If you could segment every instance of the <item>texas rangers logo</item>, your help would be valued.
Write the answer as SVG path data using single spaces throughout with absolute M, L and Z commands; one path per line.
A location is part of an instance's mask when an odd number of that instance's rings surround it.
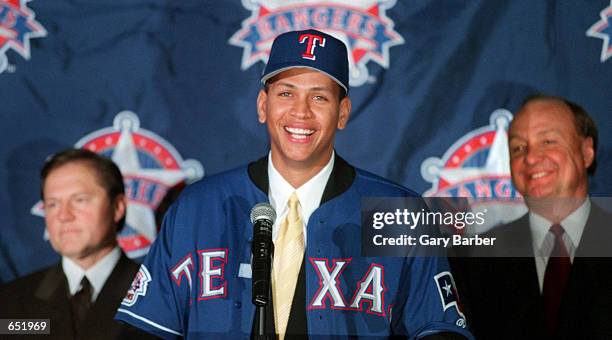
M 30 0 L 0 0 L 0 74 L 8 69 L 9 65 L 6 53 L 10 48 L 28 61 L 30 58 L 30 39 L 34 38 L 45 37 L 47 32 L 41 24 L 34 19 L 35 15 L 25 4 Z
M 310 60 L 316 60 L 315 50 L 316 46 L 325 47 L 325 43 L 326 39 L 320 35 L 310 34 L 302 34 L 299 38 L 300 44 L 306 44 L 306 51 L 302 54 L 302 58 Z
M 612 46 L 610 46 L 610 35 L 612 35 L 612 25 L 609 23 L 612 18 L 612 0 L 611 1 L 610 5 L 602 10 L 600 14 L 601 19 L 594 24 L 587 30 L 586 35 L 590 37 L 598 38 L 603 40 L 603 42 L 600 59 L 602 63 L 612 56 Z
M 121 303 L 122 305 L 131 306 L 135 304 L 137 300 L 138 296 L 144 296 L 146 295 L 148 283 L 151 281 L 151 276 L 148 270 L 145 265 L 141 265 L 140 269 L 135 276 L 130 287 Z
M 246 70 L 258 61 L 267 62 L 272 42 L 276 36 L 288 31 L 312 28 L 327 32 L 344 42 L 349 52 L 350 86 L 359 86 L 376 80 L 369 75 L 367 65 L 370 60 L 385 68 L 390 67 L 389 50 L 392 46 L 403 44 L 405 40 L 393 29 L 394 23 L 384 13 L 395 5 L 396 0 L 329 0 L 325 1 L 283 0 L 242 0 L 243 5 L 252 13 L 250 17 L 243 21 L 242 26 L 229 40 L 229 44 L 244 48 L 241 69 Z
M 429 197 L 466 197 L 471 199 L 472 209 L 482 209 L 485 213 L 485 225 L 479 226 L 481 232 L 501 222 L 505 223 L 513 220 L 525 213 L 526 209 L 522 203 L 521 196 L 512 184 L 510 173 L 507 129 L 513 115 L 505 109 L 497 109 L 490 115 L 490 125 L 469 132 L 452 145 L 445 153 L 442 158 L 432 157 L 426 159 L 421 166 L 421 174 L 425 180 L 432 183 L 432 187 L 423 194 Z
M 76 143 L 75 147 L 88 149 L 111 158 L 119 167 L 123 175 L 128 202 L 125 225 L 118 237 L 119 244 L 130 258 L 135 258 L 145 255 L 156 237 L 158 228 L 155 217 L 155 213 L 169 190 L 201 178 L 204 172 L 201 164 L 195 160 L 183 160 L 174 147 L 161 137 L 140 127 L 140 122 L 135 113 L 128 111 L 123 111 L 116 116 L 112 127 L 105 128 L 91 133 L 82 138 Z M 32 209 L 32 214 L 44 216 L 43 204 L 39 201 Z

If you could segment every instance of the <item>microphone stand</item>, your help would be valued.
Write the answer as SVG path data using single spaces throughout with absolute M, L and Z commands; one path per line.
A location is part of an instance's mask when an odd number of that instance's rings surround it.
M 266 316 L 265 305 L 262 306 L 256 306 L 256 313 L 255 318 L 259 321 L 257 324 L 256 331 L 253 337 L 253 339 L 258 340 L 271 340 L 274 338 L 266 334 Z
M 256 323 L 254 332 L 251 337 L 251 339 L 258 340 L 274 340 L 276 336 L 267 334 L 266 330 L 267 318 L 266 307 L 270 299 L 270 293 L 268 290 L 267 296 L 258 296 L 261 298 L 253 299 L 253 303 L 256 307 L 255 316 Z

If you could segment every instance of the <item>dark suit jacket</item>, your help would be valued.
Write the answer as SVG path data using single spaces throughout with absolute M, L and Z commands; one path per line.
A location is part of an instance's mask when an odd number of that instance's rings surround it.
M 51 336 L 46 335 L 42 336 L 46 339 L 58 339 L 67 340 L 74 339 L 69 299 L 68 283 L 62 269 L 61 263 L 52 266 L 14 281 L 0 288 L 0 318 L 39 318 L 50 319 Z M 144 333 L 132 327 L 113 320 L 116 311 L 140 266 L 130 260 L 122 253 L 121 257 L 106 282 L 96 300 L 89 311 L 83 325 L 84 333 L 81 339 L 155 339 L 155 337 Z
M 451 259 L 451 264 L 463 305 L 468 317 L 468 324 L 477 339 L 548 339 L 545 323 L 544 307 L 539 286 L 533 252 L 528 216 L 527 214 L 516 221 L 497 228 L 487 235 L 497 238 L 503 247 L 497 247 L 494 251 L 504 251 L 504 254 L 487 254 L 490 256 L 501 255 L 506 257 L 456 258 Z M 559 326 L 553 339 L 612 339 L 612 257 L 612 231 L 611 216 L 593 204 L 579 245 L 576 251 L 566 289 L 559 312 Z M 524 257 L 507 257 L 519 254 Z

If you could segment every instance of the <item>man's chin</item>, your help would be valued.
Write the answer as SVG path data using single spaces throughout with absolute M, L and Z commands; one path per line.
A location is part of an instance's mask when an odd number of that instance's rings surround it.
M 312 151 L 304 149 L 298 149 L 288 150 L 283 153 L 285 161 L 290 164 L 309 164 L 313 160 Z
M 534 198 L 544 198 L 553 197 L 554 195 L 553 189 L 547 186 L 537 185 L 539 186 L 533 186 L 528 189 L 528 192 L 527 197 Z
M 60 250 L 61 255 L 74 260 L 81 258 L 83 253 L 83 249 L 81 247 L 73 246 L 65 246 Z

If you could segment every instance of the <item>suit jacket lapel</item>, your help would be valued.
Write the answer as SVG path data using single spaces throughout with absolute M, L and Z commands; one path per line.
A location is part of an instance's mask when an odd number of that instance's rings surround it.
M 504 252 L 501 254 L 496 254 L 505 257 L 519 257 L 523 258 L 528 257 L 533 257 L 533 241 L 530 228 L 528 215 L 526 214 L 517 220 L 509 224 L 498 227 L 492 231 L 492 235 L 497 238 L 495 242 L 499 242 L 495 249 Z
M 587 335 L 576 332 L 568 333 L 579 329 L 592 331 L 596 335 L 598 331 L 594 327 L 605 328 L 609 323 L 608 316 L 609 304 L 612 299 L 612 290 L 610 286 L 612 275 L 608 268 L 612 268 L 612 247 L 608 244 L 612 238 L 612 230 L 610 226 L 612 215 L 604 211 L 596 205 L 592 204 L 585 228 L 574 258 L 564 297 L 560 308 L 559 327 L 558 334 L 563 334 L 588 337 Z
M 500 295 L 500 304 L 496 307 L 486 306 L 486 310 L 500 309 L 502 313 L 509 312 L 504 329 L 509 331 L 517 325 L 534 334 L 542 334 L 544 322 L 543 306 L 534 259 L 533 244 L 528 215 L 524 215 L 520 219 L 500 227 L 492 232 L 500 243 L 500 247 L 494 249 L 497 251 L 501 251 L 500 258 L 483 259 L 487 263 L 489 268 L 487 271 L 492 277 L 484 279 L 490 287 L 482 287 L 491 292 L 492 301 L 496 300 L 495 296 Z M 478 296 L 478 292 L 473 292 L 473 297 Z
M 612 238 L 612 219 L 611 221 L 612 215 L 604 211 L 592 202 L 590 212 L 578 247 L 576 250 L 575 258 L 588 257 L 612 257 L 612 246 L 610 246 L 610 241 Z
M 123 252 L 117 264 L 106 281 L 96 300 L 87 314 L 84 326 L 86 330 L 86 334 L 103 334 L 108 338 L 113 338 L 118 335 L 121 330 L 118 323 L 108 322 L 100 322 L 100 319 L 112 320 L 118 308 L 120 303 L 125 295 L 134 276 L 138 269 L 138 265 L 131 262 Z
M 48 269 L 40 283 L 35 293 L 35 297 L 45 301 L 49 301 L 58 296 L 63 296 L 64 298 L 69 295 L 68 288 L 68 284 L 65 276 L 62 269 L 61 262 L 54 266 Z
M 67 280 L 62 269 L 61 262 L 47 270 L 34 294 L 35 298 L 39 300 L 51 310 L 52 315 L 48 315 L 52 321 L 52 334 L 57 335 L 62 338 L 71 339 L 73 335 L 71 312 L 69 302 L 69 293 Z

